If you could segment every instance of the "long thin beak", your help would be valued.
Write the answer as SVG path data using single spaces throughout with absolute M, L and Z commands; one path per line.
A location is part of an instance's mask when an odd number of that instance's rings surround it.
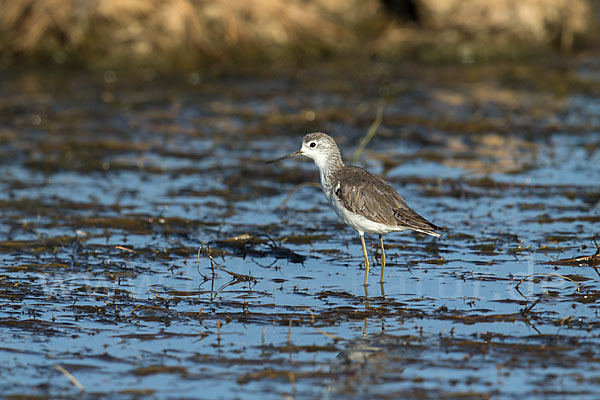
M 298 151 L 292 153 L 279 158 L 274 160 L 267 161 L 266 164 L 268 164 L 279 161 L 297 156 L 302 155 L 302 150 L 298 150 Z

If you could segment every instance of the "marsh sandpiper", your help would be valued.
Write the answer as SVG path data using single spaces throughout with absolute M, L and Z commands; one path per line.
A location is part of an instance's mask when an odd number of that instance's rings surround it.
M 368 283 L 369 262 L 364 239 L 364 233 L 378 234 L 381 248 L 381 282 L 383 282 L 384 271 L 386 262 L 382 234 L 411 230 L 437 237 L 442 236 L 435 231 L 441 229 L 425 219 L 411 209 L 400 195 L 388 184 L 382 179 L 359 167 L 345 164 L 342 160 L 340 151 L 334 139 L 324 133 L 317 132 L 304 135 L 301 149 L 295 152 L 268 162 L 270 163 L 301 155 L 311 158 L 318 167 L 320 174 L 321 187 L 329 203 L 336 213 L 341 222 L 357 230 L 360 236 L 364 258 L 365 268 L 364 286 Z

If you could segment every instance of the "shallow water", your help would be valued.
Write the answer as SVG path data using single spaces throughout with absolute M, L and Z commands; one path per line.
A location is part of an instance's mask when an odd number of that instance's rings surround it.
M 6 397 L 35 396 L 50 398 L 79 396 L 79 389 L 54 367 L 62 366 L 85 388 L 83 397 L 242 398 L 594 398 L 600 378 L 598 305 L 600 276 L 593 262 L 563 260 L 594 255 L 600 217 L 600 139 L 597 128 L 600 86 L 596 71 L 531 66 L 464 67 L 374 67 L 367 72 L 305 71 L 275 79 L 263 77 L 193 80 L 175 78 L 145 82 L 126 77 L 109 84 L 93 74 L 64 77 L 33 72 L 3 74 L 0 126 L 1 165 L 0 318 L 0 388 Z M 439 239 L 411 233 L 385 235 L 388 263 L 380 285 L 376 235 L 367 236 L 372 263 L 370 285 L 364 290 L 361 244 L 357 233 L 339 224 L 319 189 L 307 183 L 319 180 L 316 168 L 309 160 L 295 159 L 267 166 L 263 162 L 298 149 L 303 133 L 322 129 L 336 138 L 348 160 L 374 120 L 379 103 L 384 105 L 382 124 L 357 163 L 385 177 L 419 213 L 446 229 Z M 555 81 L 552 87 L 543 73 L 550 68 Z

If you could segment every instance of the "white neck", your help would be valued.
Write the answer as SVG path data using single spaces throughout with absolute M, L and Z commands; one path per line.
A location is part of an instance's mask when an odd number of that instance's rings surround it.
M 323 189 L 326 193 L 330 187 L 329 179 L 334 172 L 344 166 L 344 164 L 339 154 L 325 154 L 319 153 L 312 157 L 315 163 L 319 170 L 321 183 Z

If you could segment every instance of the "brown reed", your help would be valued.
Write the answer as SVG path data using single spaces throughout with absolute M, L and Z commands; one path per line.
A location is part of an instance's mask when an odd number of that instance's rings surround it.
M 373 0 L 145 0 L 0 0 L 0 59 L 6 62 L 33 58 L 50 59 L 59 64 L 73 60 L 91 66 L 127 65 L 133 61 L 178 67 L 195 66 L 203 63 L 222 64 L 249 61 L 266 63 L 291 61 L 296 63 L 334 56 L 347 55 L 369 58 L 374 55 L 401 54 L 407 46 L 418 44 L 456 45 L 457 51 L 464 51 L 465 40 L 486 42 L 502 40 L 516 47 L 514 39 L 522 39 L 520 43 L 546 44 L 555 41 L 561 48 L 571 48 L 576 37 L 592 31 L 595 24 L 597 1 L 593 0 L 412 0 L 417 10 L 415 21 L 409 23 L 396 17 L 381 1 Z

